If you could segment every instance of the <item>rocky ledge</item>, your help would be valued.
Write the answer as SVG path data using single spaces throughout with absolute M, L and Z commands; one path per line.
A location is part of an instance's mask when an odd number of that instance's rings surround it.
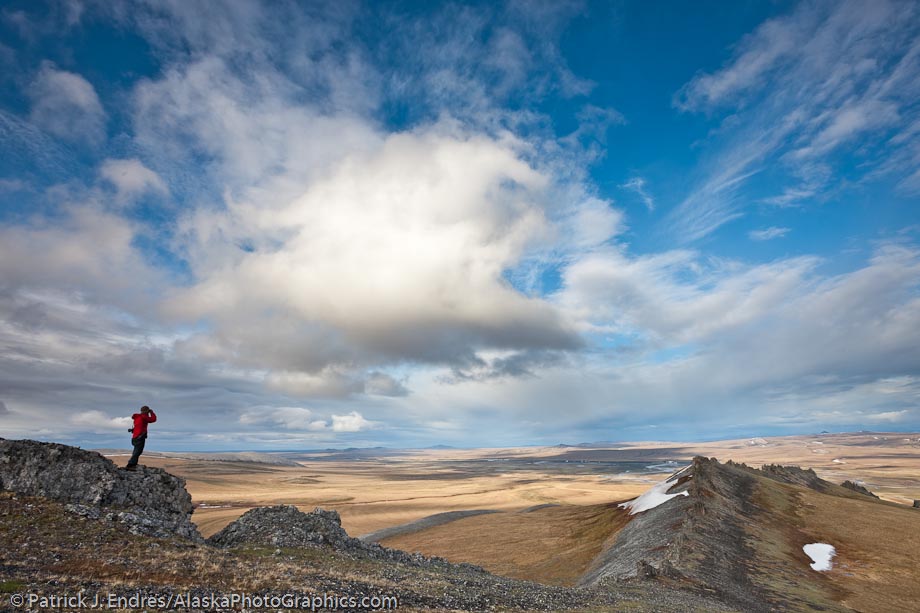
M 877 499 L 879 499 L 879 497 L 863 486 L 858 483 L 849 480 L 845 480 L 841 485 L 842 487 L 867 496 Z
M 60 444 L 23 440 L 0 439 L 0 488 L 22 494 L 42 497 L 64 503 L 71 512 L 87 517 L 119 522 L 127 526 L 132 533 L 165 538 L 178 536 L 197 541 L 203 540 L 191 519 L 193 507 L 183 479 L 160 469 L 140 466 L 136 472 L 129 472 L 119 468 L 111 461 L 98 453 Z

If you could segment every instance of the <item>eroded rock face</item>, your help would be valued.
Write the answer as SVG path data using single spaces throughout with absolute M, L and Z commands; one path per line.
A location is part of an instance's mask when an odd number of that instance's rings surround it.
M 310 513 L 305 513 L 290 505 L 280 505 L 252 509 L 208 539 L 208 543 L 219 547 L 228 548 L 250 545 L 284 548 L 311 547 L 327 547 L 339 552 L 354 556 L 424 567 L 448 566 L 459 566 L 471 570 L 482 571 L 482 569 L 468 564 L 452 565 L 445 559 L 391 549 L 350 537 L 342 527 L 338 513 L 317 508 Z
M 841 486 L 848 489 L 864 495 L 872 497 L 878 499 L 879 497 L 863 486 L 856 483 L 852 481 L 847 480 L 842 483 Z
M 819 492 L 826 492 L 830 485 L 830 483 L 818 477 L 813 469 L 803 469 L 797 466 L 790 466 L 774 465 L 762 465 L 761 472 L 767 477 L 779 482 L 803 486 Z
M 193 508 L 190 495 L 185 488 L 185 481 L 161 469 L 139 466 L 136 472 L 124 471 L 98 453 L 60 444 L 23 440 L 0 439 L 0 488 L 27 495 L 38 496 L 65 503 L 70 511 L 84 516 L 121 522 L 134 533 L 160 537 L 180 536 L 200 542 L 201 537 L 191 520 Z

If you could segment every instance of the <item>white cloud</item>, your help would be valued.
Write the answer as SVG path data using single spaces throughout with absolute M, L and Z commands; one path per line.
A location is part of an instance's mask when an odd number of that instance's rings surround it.
M 365 419 L 357 410 L 344 415 L 332 415 L 332 430 L 335 432 L 358 432 L 373 427 L 373 423 Z
M 87 293 L 100 303 L 112 305 L 148 305 L 142 309 L 152 309 L 151 298 L 155 289 L 165 285 L 165 276 L 149 265 L 133 245 L 137 230 L 132 223 L 92 202 L 82 203 L 65 202 L 59 205 L 56 218 L 35 216 L 25 225 L 6 225 L 0 228 L 0 275 L 10 287 L 68 289 Z
M 575 308 L 574 291 L 593 291 L 594 309 L 576 312 L 588 320 L 598 353 L 589 352 L 539 370 L 540 377 L 493 380 L 466 379 L 446 389 L 417 376 L 406 413 L 418 419 L 445 420 L 468 414 L 471 405 L 489 413 L 476 413 L 477 429 L 489 432 L 513 422 L 521 440 L 561 441 L 569 431 L 581 438 L 600 432 L 628 435 L 633 429 L 657 423 L 662 436 L 694 436 L 739 425 L 802 431 L 834 425 L 862 428 L 894 419 L 901 425 L 913 423 L 920 400 L 920 356 L 912 349 L 920 341 L 919 252 L 889 246 L 881 248 L 865 266 L 847 274 L 821 275 L 815 261 L 789 260 L 761 268 L 728 263 L 713 264 L 688 252 L 657 262 L 608 259 L 595 271 L 597 284 L 589 289 L 584 278 L 563 292 L 564 304 Z M 423 400 L 436 392 L 437 408 Z
M 844 408 L 856 424 L 861 410 L 887 390 L 889 397 L 915 403 L 918 398 L 917 386 L 891 376 L 896 373 L 916 373 L 920 362 L 912 347 L 920 341 L 920 300 L 916 297 L 920 268 L 920 253 L 892 245 L 881 248 L 866 266 L 853 272 L 830 277 L 816 276 L 813 260 L 799 259 L 756 267 L 746 267 L 699 275 L 695 281 L 686 281 L 686 256 L 667 262 L 606 260 L 585 269 L 575 268 L 564 298 L 574 307 L 588 303 L 595 306 L 578 312 L 614 323 L 609 331 L 620 334 L 621 344 L 639 344 L 638 362 L 615 371 L 617 384 L 613 395 L 622 394 L 625 402 L 674 407 L 680 398 L 697 398 L 696 406 L 742 401 L 759 405 L 766 414 L 780 410 L 788 402 L 797 406 L 799 413 L 820 407 L 832 389 L 847 389 L 868 380 L 880 382 L 863 389 L 859 398 L 834 408 Z M 811 377 L 835 377 L 803 398 Z M 662 348 L 672 352 L 669 358 L 654 358 Z M 793 390 L 773 395 L 771 388 Z M 657 341 L 643 347 L 641 338 Z M 586 291 L 589 295 L 581 301 L 577 297 Z
M 398 362 L 465 364 L 486 348 L 566 350 L 579 346 L 579 338 L 550 303 L 521 295 L 504 281 L 504 271 L 517 265 L 531 249 L 540 249 L 555 230 L 541 202 L 548 179 L 518 158 L 513 142 L 470 136 L 439 127 L 389 136 L 370 152 L 356 152 L 320 181 L 305 185 L 303 193 L 288 199 L 263 199 L 267 194 L 255 189 L 249 198 L 228 202 L 226 213 L 201 212 L 184 222 L 197 283 L 167 298 L 169 312 L 187 319 L 206 318 L 218 324 L 213 336 L 230 359 L 273 369 L 269 382 L 280 389 L 307 394 L 349 390 L 355 383 L 345 369 Z M 574 224 L 583 245 L 605 240 L 617 227 L 618 215 L 602 202 L 589 201 L 573 211 L 562 211 L 562 223 Z
M 243 426 L 269 428 L 282 427 L 285 431 L 323 433 L 321 432 L 352 433 L 363 431 L 374 427 L 376 423 L 366 420 L 357 410 L 344 415 L 332 414 L 329 420 L 321 419 L 310 409 L 299 407 L 280 407 L 276 408 L 262 407 L 252 409 L 240 415 L 239 421 Z
M 87 429 L 94 432 L 118 431 L 125 430 L 133 425 L 132 419 L 128 416 L 112 417 L 101 411 L 97 410 L 91 410 L 78 413 L 72 416 L 70 420 L 72 424 L 80 428 Z
M 904 421 L 909 416 L 911 412 L 905 409 L 904 410 L 894 411 L 890 411 L 866 415 L 867 421 L 874 422 L 898 423 Z
M 106 116 L 98 96 L 92 84 L 79 74 L 58 69 L 53 63 L 45 61 L 28 91 L 32 99 L 31 120 L 49 132 L 64 139 L 94 144 L 104 139 Z
M 117 191 L 117 199 L 122 202 L 138 197 L 149 191 L 162 194 L 168 194 L 169 190 L 165 183 L 159 175 L 145 166 L 138 159 L 106 159 L 102 164 L 99 171 L 100 176 L 114 186 Z
M 748 233 L 749 237 L 753 240 L 760 241 L 765 241 L 783 237 L 791 231 L 791 228 L 773 226 L 771 227 L 757 230 L 753 230 Z
M 559 297 L 560 304 L 589 331 L 595 330 L 634 335 L 668 343 L 695 342 L 758 319 L 786 300 L 791 293 L 804 284 L 806 275 L 817 262 L 812 258 L 802 258 L 749 267 L 728 263 L 723 270 L 719 264 L 707 266 L 694 251 L 674 251 L 631 259 L 618 251 L 611 250 L 582 258 L 574 263 L 563 273 L 564 288 Z
M 275 425 L 282 426 L 288 430 L 316 432 L 324 430 L 328 427 L 326 422 L 315 417 L 314 413 L 310 409 L 299 407 L 280 407 L 278 408 L 266 408 L 256 409 L 242 414 L 239 420 L 241 424 L 249 426 L 254 425 Z
M 674 103 L 680 109 L 690 111 L 724 104 L 753 89 L 763 87 L 767 74 L 774 69 L 779 62 L 790 55 L 800 51 L 800 42 L 807 33 L 807 29 L 813 26 L 815 17 L 809 13 L 797 19 L 791 18 L 770 19 L 762 24 L 751 34 L 743 38 L 737 46 L 735 55 L 727 65 L 714 73 L 702 73 L 697 75 L 675 95 Z

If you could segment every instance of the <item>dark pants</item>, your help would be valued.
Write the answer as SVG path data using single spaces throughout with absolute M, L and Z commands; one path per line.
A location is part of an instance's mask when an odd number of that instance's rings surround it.
M 144 449 L 145 443 L 147 437 L 146 433 L 141 435 L 131 440 L 133 447 L 133 453 L 127 465 L 129 467 L 136 466 L 141 455 Z

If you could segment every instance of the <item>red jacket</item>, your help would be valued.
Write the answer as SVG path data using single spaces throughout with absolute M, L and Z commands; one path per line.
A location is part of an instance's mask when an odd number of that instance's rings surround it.
M 152 410 L 148 413 L 136 413 L 132 415 L 134 422 L 134 426 L 132 434 L 132 438 L 136 438 L 147 433 L 147 424 L 156 422 L 157 418 L 154 412 Z

